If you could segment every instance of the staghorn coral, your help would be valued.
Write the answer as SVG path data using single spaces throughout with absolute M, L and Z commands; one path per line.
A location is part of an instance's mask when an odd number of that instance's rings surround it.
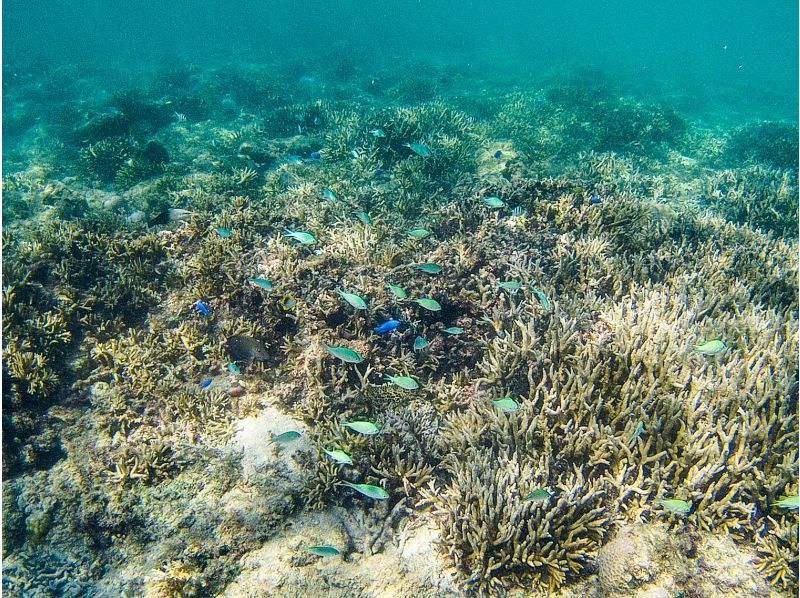
M 726 170 L 716 173 L 707 179 L 703 195 L 703 201 L 710 205 L 729 221 L 743 223 L 770 231 L 782 236 L 796 237 L 798 215 L 796 198 L 798 193 L 797 170 L 776 170 L 758 165 L 734 170 Z
M 721 138 L 704 129 L 684 138 L 684 124 L 666 108 L 613 94 L 598 81 L 560 79 L 479 98 L 448 97 L 450 84 L 441 79 L 442 99 L 408 107 L 387 98 L 361 105 L 360 89 L 402 91 L 397 77 L 364 87 L 344 60 L 340 80 L 329 85 L 302 65 L 235 71 L 162 74 L 172 105 L 189 117 L 168 127 L 159 94 L 116 98 L 134 133 L 159 132 L 177 165 L 126 191 L 124 202 L 151 215 L 173 206 L 195 211 L 192 221 L 158 230 L 88 213 L 78 200 L 88 191 L 71 180 L 49 181 L 50 168 L 5 177 L 17 214 L 74 220 L 57 224 L 29 221 L 4 236 L 4 336 L 4 403 L 15 409 L 4 425 L 26 449 L 41 455 L 26 462 L 53 470 L 46 487 L 65 502 L 51 515 L 9 495 L 7 508 L 30 514 L 30 537 L 12 551 L 65 543 L 66 524 L 111 568 L 118 554 L 134 563 L 123 582 L 100 573 L 105 593 L 223 594 L 241 556 L 268 538 L 299 510 L 333 507 L 357 530 L 347 542 L 348 559 L 391 550 L 400 521 L 411 520 L 438 525 L 439 546 L 470 590 L 492 594 L 532 586 L 550 594 L 618 562 L 619 539 L 606 543 L 621 523 L 649 519 L 678 536 L 724 534 L 756 549 L 758 569 L 784 593 L 796 589 L 796 513 L 777 513 L 768 505 L 793 489 L 797 471 L 797 245 L 791 233 L 793 174 L 757 165 L 726 173 L 707 171 L 723 154 Z M 270 444 L 268 462 L 247 470 L 224 453 L 246 415 L 284 411 L 307 424 L 302 440 L 318 454 Z M 270 357 L 230 373 L 226 339 L 236 333 L 262 341 Z M 127 163 L 82 158 L 124 187 L 144 177 L 137 142 L 130 145 Z M 335 485 L 343 479 L 383 484 L 391 500 L 375 505 Z M 435 297 L 443 309 L 433 314 L 386 292 L 385 282 L 402 285 L 412 298 Z M 357 416 L 377 421 L 383 434 L 365 438 L 341 429 L 341 420 Z M 345 343 L 366 357 L 362 364 L 340 364 L 322 349 L 322 343 Z M 413 394 L 382 382 L 384 372 L 413 375 L 423 387 Z M 348 288 L 368 299 L 367 313 L 354 313 L 334 292 Z M 692 503 L 687 517 L 670 514 L 655 501 L 678 497 Z M 311 248 L 283 237 L 283 228 L 310 230 L 319 241 Z M 715 357 L 701 356 L 691 346 L 718 337 L 728 348 Z M 354 467 L 337 465 L 318 450 L 336 446 L 352 454 Z M 629 566 L 600 583 L 613 593 L 629 587 Z M 371 329 L 389 317 L 402 321 L 401 329 L 379 337 Z M 99 128 L 89 146 L 98 151 L 120 140 Z M 520 403 L 520 409 L 507 415 L 489 402 L 508 395 Z M 543 505 L 522 501 L 537 486 L 555 492 Z M 432 277 L 409 265 L 436 261 L 443 271 Z M 403 144 L 425 142 L 433 154 L 423 159 Z M 501 196 L 508 208 L 490 211 L 480 199 Z M 413 241 L 402 232 L 420 225 L 433 234 Z M 275 284 L 269 291 L 246 283 L 258 275 Z M 208 318 L 191 309 L 198 298 L 211 308 Z M 430 342 L 423 352 L 410 349 L 417 334 Z M 357 222 L 352 210 L 369 211 L 373 224 Z M 509 279 L 521 283 L 513 293 L 496 286 Z M 466 329 L 459 337 L 441 333 L 449 325 Z M 317 561 L 294 556 L 292 562 L 310 568 Z M 210 88 L 220 101 L 198 102 Z M 180 177 L 180 164 L 192 163 L 192 174 Z M 704 148 L 686 151 L 695 138 L 703 138 Z M 333 189 L 339 199 L 323 199 L 323 187 Z M 324 93 L 345 101 L 314 101 Z

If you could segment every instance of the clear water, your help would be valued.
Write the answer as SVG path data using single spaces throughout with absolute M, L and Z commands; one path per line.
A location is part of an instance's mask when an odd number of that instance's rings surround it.
M 542 400 L 529 381 L 542 381 L 547 366 L 571 368 L 585 359 L 566 353 L 525 357 L 530 363 L 475 392 L 487 343 L 521 310 L 543 352 L 557 346 L 555 313 L 600 347 L 584 360 L 614 358 L 609 321 L 646 308 L 666 317 L 685 349 L 630 371 L 651 372 L 685 358 L 693 377 L 664 389 L 665 402 L 696 405 L 699 394 L 712 407 L 696 422 L 723 428 L 744 414 L 773 418 L 766 431 L 752 432 L 758 466 L 768 471 L 753 477 L 723 461 L 743 481 L 733 509 L 746 528 L 737 539 L 751 553 L 779 555 L 751 575 L 783 595 L 796 595 L 796 512 L 772 507 L 781 497 L 797 495 L 797 123 L 798 123 L 798 2 L 341 0 L 115 2 L 6 0 L 3 4 L 3 591 L 15 596 L 237 595 L 238 570 L 265 543 L 296 595 L 354 595 L 325 586 L 329 578 L 365 587 L 370 556 L 361 548 L 381 536 L 375 550 L 396 558 L 396 539 L 379 528 L 386 515 L 326 478 L 321 449 L 338 447 L 354 453 L 353 469 L 337 468 L 344 480 L 386 486 L 394 509 L 409 480 L 364 465 L 391 451 L 369 453 L 330 422 L 373 418 L 393 437 L 390 407 L 362 398 L 361 387 L 381 388 L 384 372 L 416 378 L 438 421 L 512 395 L 525 412 Z M 644 519 L 668 524 L 683 542 L 717 507 L 702 500 L 705 484 L 666 477 L 625 507 Z M 649 394 L 630 421 L 596 409 L 606 447 L 665 437 L 664 453 L 675 461 L 706 449 L 693 445 L 669 425 L 687 416 L 661 417 Z M 523 565 L 482 577 L 467 540 L 447 537 L 440 552 L 458 570 L 458 593 L 550 581 Z M 476 450 L 403 446 L 419 464 L 429 465 L 439 490 L 503 443 L 482 435 Z M 301 580 L 299 572 L 317 571 L 298 547 L 327 540 L 345 551 L 341 527 L 308 523 L 309 513 L 338 513 L 354 531 L 341 566 Z M 588 481 L 599 468 L 554 458 L 548 475 L 519 455 L 492 454 L 480 483 L 489 487 L 493 463 L 512 462 L 549 490 L 566 493 L 562 472 L 583 466 Z M 596 590 L 596 553 L 618 530 L 611 523 L 563 585 L 591 595 Z M 719 379 L 746 370 L 775 382 L 754 389 L 741 382 L 741 411 Z M 341 365 L 319 348 L 339 343 L 364 354 L 366 365 Z M 690 522 L 653 507 L 666 497 L 691 501 Z M 407 288 L 411 299 L 437 298 L 441 310 L 423 311 L 408 299 L 385 292 L 388 281 Z M 340 305 L 337 289 L 364 294 L 371 309 L 362 313 Z M 382 595 L 409 589 L 398 565 L 372 575 L 394 585 Z M 643 287 L 690 307 L 659 312 Z M 316 245 L 287 245 L 284 230 L 313 231 Z M 726 341 L 721 356 L 698 356 L 697 345 L 716 338 Z M 696 570 L 669 592 L 703 592 Z M 596 379 L 602 400 L 620 398 L 622 385 Z M 502 282 L 526 284 L 500 292 L 497 305 L 476 305 Z M 304 430 L 296 458 L 291 442 L 274 441 L 293 426 Z M 450 486 L 457 515 L 476 502 Z M 442 272 L 422 273 L 402 266 L 442 261 Z M 402 325 L 383 336 L 369 332 L 395 317 Z M 321 362 L 318 386 L 303 377 Z M 412 242 L 404 230 L 431 229 Z M 481 198 L 504 199 L 496 213 Z M 522 485 L 506 506 L 536 487 Z M 461 470 L 452 471 L 441 456 L 446 451 Z M 310 535 L 284 533 L 283 522 Z

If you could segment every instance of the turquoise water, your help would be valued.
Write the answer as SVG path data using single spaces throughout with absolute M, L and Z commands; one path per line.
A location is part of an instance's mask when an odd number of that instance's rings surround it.
M 725 586 L 734 594 L 797 593 L 798 395 L 798 4 L 791 2 L 277 2 L 173 2 L 160 6 L 96 2 L 5 2 L 3 6 L 3 592 L 13 596 L 295 596 L 584 595 L 620 595 L 637 589 L 658 595 L 710 595 Z

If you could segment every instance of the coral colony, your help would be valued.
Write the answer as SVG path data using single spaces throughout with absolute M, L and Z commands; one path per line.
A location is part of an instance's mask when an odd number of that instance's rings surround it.
M 668 106 L 635 101 L 597 88 L 588 93 L 567 77 L 527 89 L 487 89 L 477 80 L 446 92 L 433 80 L 386 72 L 381 95 L 365 97 L 355 83 L 337 82 L 337 98 L 317 98 L 279 65 L 224 73 L 236 117 L 218 107 L 215 72 L 199 72 L 167 102 L 159 93 L 118 91 L 55 141 L 40 140 L 38 163 L 9 162 L 3 182 L 3 423 L 4 587 L 17 595 L 56 592 L 173 596 L 230 595 L 247 558 L 266 542 L 292 536 L 313 513 L 340 517 L 342 524 L 297 538 L 274 562 L 309 577 L 320 567 L 354 567 L 376 553 L 392 554 L 407 531 L 423 525 L 438 539 L 427 543 L 452 574 L 453 591 L 491 596 L 516 588 L 545 595 L 567 590 L 611 596 L 660 583 L 673 595 L 692 591 L 724 571 L 694 556 L 722 538 L 753 556 L 732 592 L 796 594 L 798 561 L 797 147 L 775 149 L 776 124 L 755 124 L 727 131 L 708 131 Z M 256 443 L 263 459 L 245 467 L 241 426 L 270 409 L 272 423 Z M 408 586 L 416 595 L 437 595 L 441 589 L 417 581 Z

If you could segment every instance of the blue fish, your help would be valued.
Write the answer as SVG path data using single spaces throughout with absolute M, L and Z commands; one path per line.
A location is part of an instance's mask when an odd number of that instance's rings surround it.
M 373 172 L 373 176 L 378 177 L 384 174 L 384 169 L 380 168 L 376 168 Z
M 602 202 L 602 198 L 601 198 L 598 196 L 591 196 L 589 200 L 590 204 L 599 204 Z
M 320 160 L 321 158 L 321 151 L 311 151 L 309 155 L 312 159 L 316 160 Z
M 492 154 L 495 159 L 500 159 L 502 156 L 502 152 L 501 150 L 498 150 Z
M 212 379 L 210 378 L 206 378 L 201 381 L 199 385 L 201 389 L 204 389 L 211 385 L 212 381 Z
M 398 328 L 401 324 L 401 322 L 393 319 L 390 319 L 378 326 L 373 329 L 376 334 L 382 335 L 390 332 Z
M 207 316 L 211 313 L 208 307 L 205 303 L 200 300 L 198 300 L 193 303 L 194 307 L 201 313 L 205 316 Z

